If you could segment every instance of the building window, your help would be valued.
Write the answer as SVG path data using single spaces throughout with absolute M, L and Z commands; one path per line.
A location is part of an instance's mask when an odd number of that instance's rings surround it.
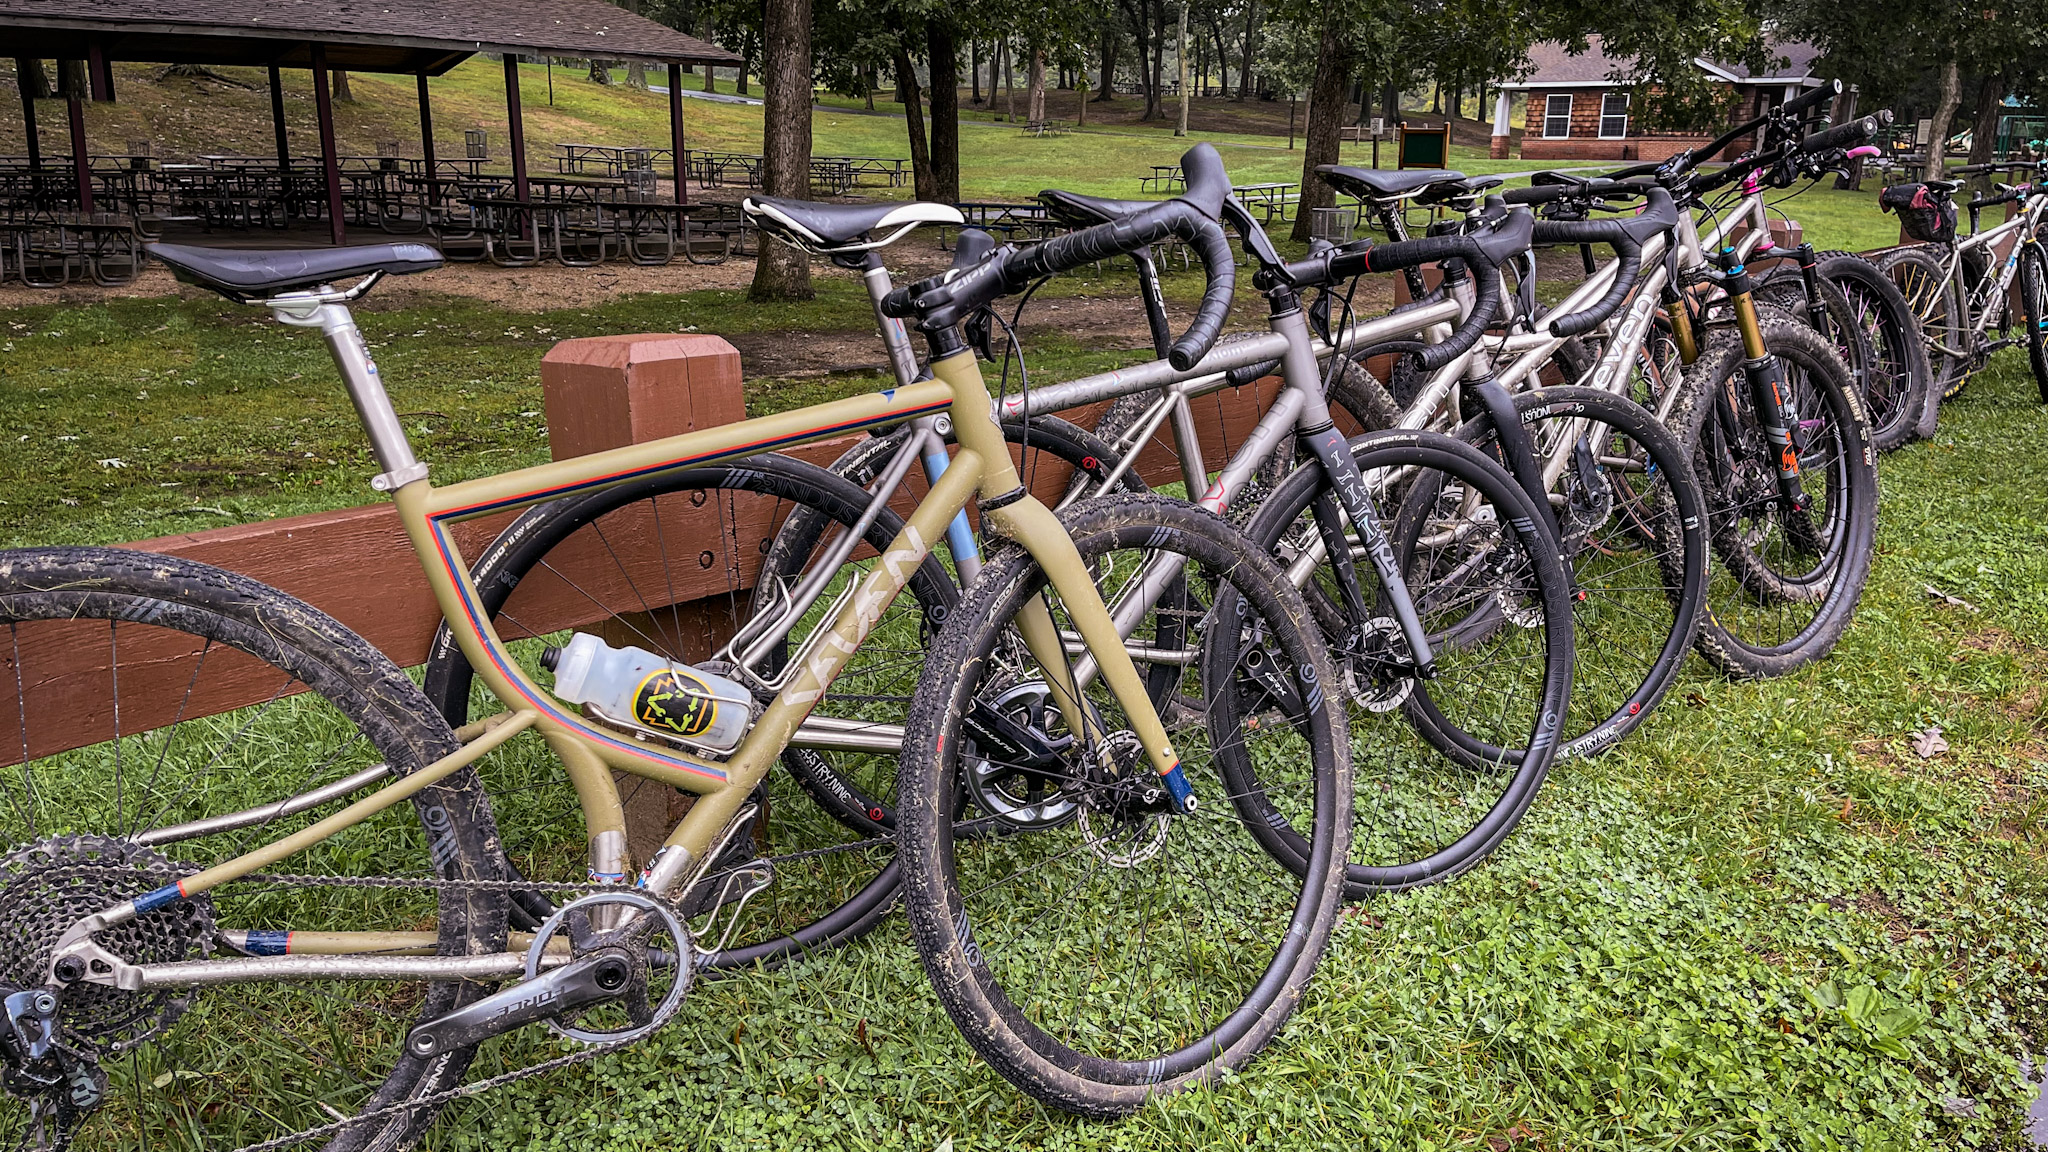
M 1570 135 L 1572 96 L 1566 93 L 1547 95 L 1543 128 L 1544 138 L 1564 138 Z
M 1627 134 L 1629 97 L 1628 93 L 1608 93 L 1603 96 L 1601 116 L 1599 126 L 1599 136 L 1604 139 L 1624 138 Z

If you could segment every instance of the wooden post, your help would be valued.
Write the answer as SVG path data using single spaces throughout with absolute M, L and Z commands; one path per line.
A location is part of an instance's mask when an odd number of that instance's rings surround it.
M 81 212 L 88 215 L 94 212 L 94 201 L 84 121 L 83 100 L 75 89 L 68 93 L 67 105 L 74 171 Z
M 113 103 L 115 98 L 111 66 L 101 42 L 93 41 L 88 46 L 88 68 L 92 100 L 97 102 Z
M 280 68 L 273 64 L 268 67 L 268 76 L 275 148 L 280 172 L 289 171 L 291 167 L 290 151 L 287 133 L 283 101 Z
M 686 156 L 683 105 L 681 93 L 681 64 L 671 61 L 668 66 L 669 109 L 671 122 L 671 138 L 674 163 L 675 202 L 680 205 L 688 205 L 687 176 L 688 167 Z
M 18 76 L 17 90 L 22 105 L 24 125 L 29 161 L 31 171 L 40 171 L 43 165 L 36 117 L 35 100 L 31 97 L 27 79 L 25 74 Z
M 516 199 L 523 204 L 530 204 L 530 196 L 519 82 L 519 64 L 516 55 L 507 54 L 503 60 L 511 147 L 511 155 Z M 527 212 L 528 220 L 532 221 L 532 213 Z
M 316 43 L 310 47 L 322 159 L 330 218 L 332 243 L 337 246 L 345 245 L 345 226 L 329 78 L 324 45 Z
M 424 161 L 424 174 L 431 181 L 438 173 L 427 73 L 421 72 L 416 75 L 417 102 Z M 428 185 L 430 198 L 432 185 Z

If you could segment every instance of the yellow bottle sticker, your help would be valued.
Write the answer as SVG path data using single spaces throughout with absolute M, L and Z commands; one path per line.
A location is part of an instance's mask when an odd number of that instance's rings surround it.
M 671 732 L 683 737 L 695 737 L 709 729 L 715 716 L 717 702 L 704 681 L 681 670 L 666 668 L 655 671 L 643 679 L 635 691 L 632 704 L 633 720 L 650 728 Z

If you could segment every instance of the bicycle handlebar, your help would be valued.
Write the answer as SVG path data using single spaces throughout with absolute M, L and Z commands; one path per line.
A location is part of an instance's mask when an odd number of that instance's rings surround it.
M 1780 113 L 1791 116 L 1799 116 L 1826 101 L 1831 100 L 1843 91 L 1843 81 L 1836 79 L 1824 83 L 1809 91 L 1788 101 L 1781 107 Z
M 1619 262 L 1615 281 L 1604 296 L 1588 308 L 1550 321 L 1548 327 L 1553 336 L 1561 338 L 1575 337 L 1597 326 L 1616 310 L 1632 291 L 1640 269 L 1641 247 L 1620 220 L 1562 222 L 1540 221 L 1535 225 L 1534 241 L 1538 243 L 1604 244 L 1616 252 Z
M 884 315 L 917 319 L 920 330 L 930 332 L 948 329 L 994 299 L 1023 290 L 1039 278 L 1100 260 L 1133 252 L 1172 236 L 1194 247 L 1204 266 L 1208 282 L 1194 320 L 1170 349 L 1167 358 L 1178 372 L 1192 368 L 1212 347 L 1227 316 L 1235 284 L 1235 261 L 1220 225 L 1200 208 L 1228 193 L 1228 179 L 1211 145 L 1199 144 L 1183 157 L 1183 170 L 1188 173 L 1188 196 L 1160 203 L 1129 216 L 1041 242 L 1024 251 L 1004 244 L 978 265 L 895 289 L 883 300 Z
M 1416 354 L 1422 371 L 1434 372 L 1473 347 L 1498 316 L 1500 305 L 1498 269 L 1477 239 L 1462 234 L 1385 243 L 1359 251 L 1333 251 L 1303 262 L 1325 261 L 1328 281 L 1340 281 L 1368 272 L 1381 273 L 1416 267 L 1424 264 L 1460 260 L 1471 270 L 1477 294 L 1473 310 L 1448 339 Z
M 1796 150 L 1807 154 L 1855 147 L 1873 138 L 1891 119 L 1889 111 L 1885 110 L 1807 136 L 1799 141 Z

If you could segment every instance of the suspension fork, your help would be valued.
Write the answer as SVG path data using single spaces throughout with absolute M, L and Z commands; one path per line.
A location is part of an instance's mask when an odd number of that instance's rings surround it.
M 1732 248 L 1723 248 L 1721 283 L 1734 312 L 1745 353 L 1743 369 L 1758 423 L 1775 458 L 1774 463 L 1781 504 L 1785 508 L 1788 531 L 1802 548 L 1816 545 L 1808 516 L 1812 502 L 1803 489 L 1799 459 L 1799 446 L 1793 434 L 1798 415 L 1789 398 L 1789 382 L 1782 362 L 1765 347 L 1752 295 L 1753 282 Z
M 1801 275 L 1806 302 L 1807 321 L 1815 330 L 1832 344 L 1837 343 L 1833 317 L 1828 310 L 1821 292 L 1821 280 L 1816 252 L 1810 243 L 1803 242 L 1792 251 Z

